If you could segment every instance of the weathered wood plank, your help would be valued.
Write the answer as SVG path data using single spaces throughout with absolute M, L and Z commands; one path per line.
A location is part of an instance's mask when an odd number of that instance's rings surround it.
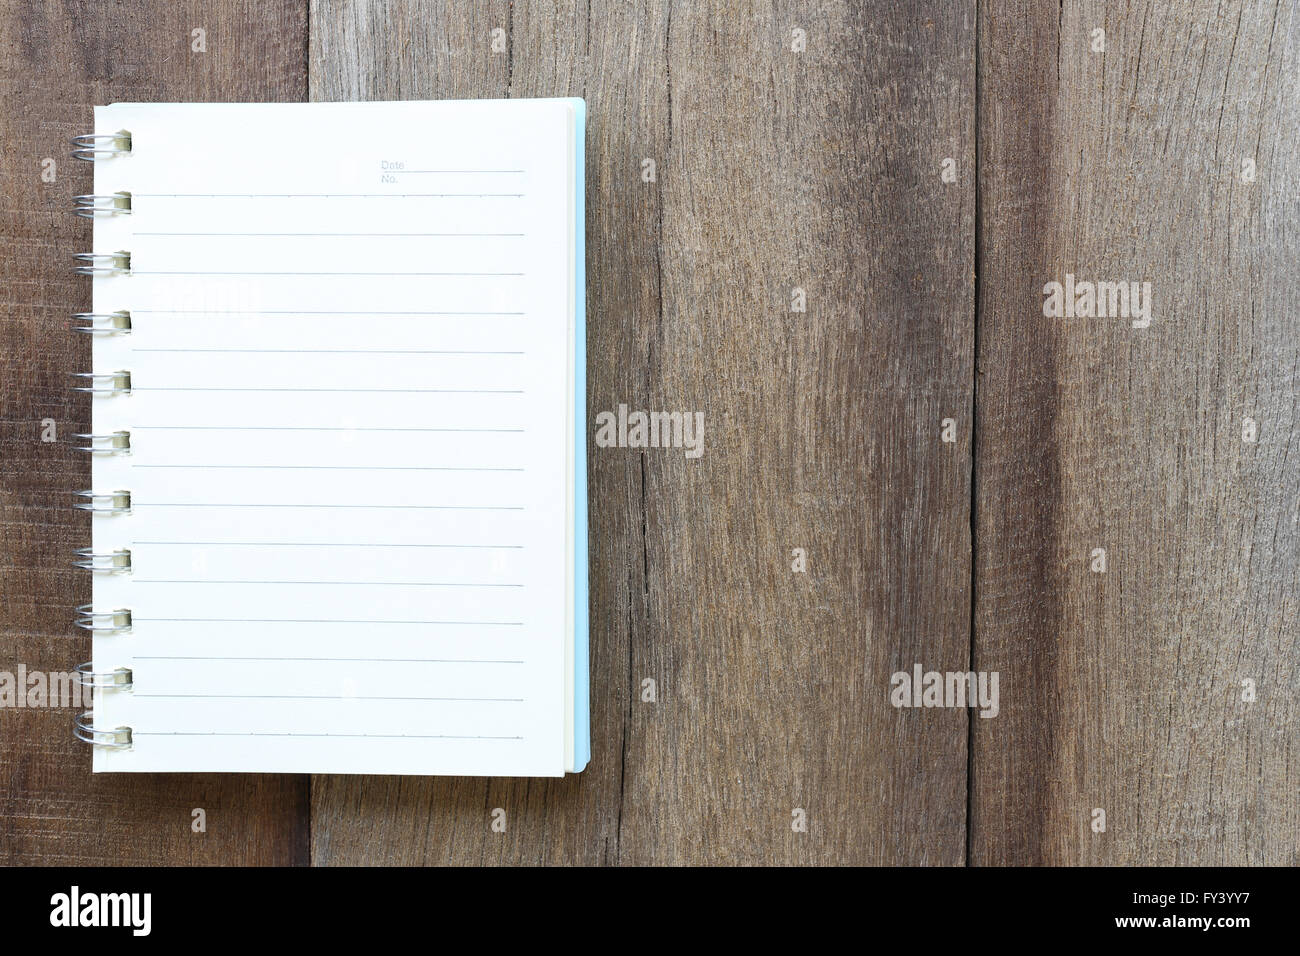
M 974 724 L 971 862 L 982 864 L 1295 864 L 1300 858 L 1297 588 L 1300 583 L 1300 460 L 1290 445 L 1297 426 L 1296 375 L 1300 354 L 1293 313 L 1300 285 L 1295 217 L 1300 205 L 1299 15 L 1288 3 L 1044 4 L 985 0 L 980 5 L 980 203 L 976 484 L 976 667 L 1002 673 L 1002 714 Z M 1043 287 L 1068 273 L 1082 280 L 1151 282 L 1153 309 L 1149 329 L 1122 318 L 1045 318 Z M 1089 570 L 1096 547 L 1106 551 L 1106 573 Z M 1242 441 L 1246 418 L 1259 422 L 1257 442 Z M 1094 809 L 1105 810 L 1106 832 L 1091 829 Z M 1256 701 L 1242 701 L 1247 678 L 1256 684 Z M 1105 30 L 1104 52 L 1093 50 L 1095 28 Z M 1245 159 L 1256 163 L 1255 180 L 1242 179 Z
M 895 710 L 888 705 L 889 675 L 913 666 L 963 671 L 968 661 L 970 445 L 974 288 L 974 4 L 826 4 L 541 4 L 313 1 L 310 70 L 313 100 L 583 95 L 588 101 L 588 412 L 629 407 L 704 412 L 706 448 L 699 460 L 668 450 L 591 449 L 593 757 L 587 772 L 567 781 L 315 777 L 313 785 L 313 862 L 870 862 L 961 863 L 965 856 L 966 712 Z M 492 807 L 508 810 L 507 833 L 489 831 Z M 958 442 L 940 441 L 941 419 L 955 418 Z M 807 549 L 808 572 L 791 572 L 793 548 Z M 792 288 L 807 291 L 807 312 L 791 313 Z M 658 703 L 641 703 L 642 680 L 656 681 Z M 792 832 L 793 809 L 807 810 L 808 833 Z M 956 183 L 941 181 L 944 158 L 955 159 Z M 505 30 L 506 50 L 491 51 L 495 28 Z M 806 32 L 806 50 L 793 51 L 793 28 Z M 655 181 L 643 181 L 644 160 L 655 161 Z
M 89 248 L 91 224 L 71 213 L 71 196 L 91 191 L 92 167 L 71 158 L 68 137 L 91 129 L 94 104 L 123 100 L 289 100 L 305 98 L 306 8 L 301 2 L 139 2 L 127 4 L 2 1 L 0 5 L 0 97 L 4 119 L 0 256 L 3 260 L 5 317 L 0 331 L 0 670 L 67 671 L 89 656 L 89 635 L 73 626 L 74 608 L 91 597 L 87 575 L 70 567 L 72 550 L 90 543 L 89 516 L 71 509 L 71 491 L 89 486 L 90 462 L 67 444 L 41 442 L 42 419 L 53 419 L 60 440 L 89 428 L 89 403 L 69 390 L 71 372 L 89 367 L 90 342 L 70 330 L 70 312 L 90 308 L 90 282 L 71 275 L 70 255 Z M 72 740 L 72 709 L 0 709 L 0 859 L 10 863 L 306 863 L 308 817 L 307 778 L 194 775 L 91 775 L 89 748 Z M 191 810 L 202 807 L 207 813 L 207 833 L 191 832 Z M 191 30 L 205 29 L 206 53 L 191 52 Z M 55 160 L 55 182 L 41 180 L 45 158 Z

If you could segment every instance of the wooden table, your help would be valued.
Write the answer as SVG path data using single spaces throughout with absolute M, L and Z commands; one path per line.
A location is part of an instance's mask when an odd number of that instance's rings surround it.
M 13 863 L 529 863 L 1300 864 L 1300 446 L 1295 442 L 1300 351 L 1300 7 L 1270 2 L 722 2 L 228 2 L 0 0 L 4 316 L 0 324 L 0 669 L 68 670 L 89 655 L 87 637 L 70 623 L 91 585 L 68 561 L 90 531 L 68 494 L 88 484 L 89 463 L 68 445 L 39 440 L 45 418 L 67 435 L 88 425 L 89 403 L 65 388 L 89 360 L 89 342 L 69 330 L 68 313 L 89 307 L 89 282 L 71 277 L 69 255 L 87 248 L 91 224 L 70 214 L 70 197 L 89 190 L 92 169 L 69 158 L 68 137 L 90 128 L 92 104 L 121 100 L 183 101 L 584 96 L 588 103 L 588 407 L 701 410 L 707 419 L 705 454 L 593 447 L 589 457 L 593 754 L 588 771 L 567 780 L 192 775 L 94 776 L 67 709 L 0 709 L 0 859 Z M 999 672 L 999 713 L 891 705 L 891 674 L 923 670 Z M 1044 316 L 1044 286 L 1074 280 L 1151 282 L 1151 320 Z M 306 143 L 272 163 L 305 164 L 327 144 Z M 492 809 L 507 810 L 506 832 L 491 830 Z M 193 809 L 206 810 L 207 832 L 191 831 Z

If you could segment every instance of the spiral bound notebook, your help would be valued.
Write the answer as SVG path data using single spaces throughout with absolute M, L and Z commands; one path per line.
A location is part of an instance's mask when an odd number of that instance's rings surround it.
M 75 139 L 78 156 L 95 161 L 93 194 L 77 197 L 77 212 L 94 220 L 92 250 L 78 256 L 78 270 L 93 277 L 93 309 L 75 320 L 93 341 L 93 368 L 79 373 L 77 387 L 91 394 L 93 428 L 80 439 L 93 458 L 93 484 L 77 502 L 92 514 L 92 541 L 76 562 L 93 578 L 93 598 L 77 622 L 93 633 L 93 660 L 80 669 L 95 703 L 77 722 L 76 735 L 93 745 L 95 771 L 232 771 L 557 776 L 582 770 L 588 759 L 583 200 L 585 105 L 578 99 L 320 104 L 116 104 L 95 109 L 95 131 Z

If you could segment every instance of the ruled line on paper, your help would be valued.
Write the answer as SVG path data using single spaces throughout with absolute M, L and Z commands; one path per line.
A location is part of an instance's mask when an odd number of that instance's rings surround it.
M 309 508 L 370 509 L 412 510 L 484 510 L 521 511 L 525 510 L 523 506 L 466 506 L 444 505 L 397 505 L 321 503 L 317 504 L 296 502 L 290 503 L 219 503 L 197 502 L 136 502 L 133 498 L 132 507 L 192 507 Z
M 157 237 L 218 239 L 225 238 L 252 239 L 435 239 L 520 239 L 526 237 L 527 233 L 135 233 L 135 235 L 153 235 Z
M 155 310 L 131 309 L 132 315 L 151 314 L 182 315 L 355 315 L 374 316 L 378 315 L 443 316 L 522 316 L 528 314 L 523 311 L 417 311 L 335 310 L 175 310 L 165 309 Z
M 355 700 L 408 701 L 484 703 L 523 703 L 527 700 L 523 698 L 476 698 L 401 696 L 376 696 L 359 694 L 341 695 L 298 695 L 276 694 L 144 694 L 136 692 L 132 695 L 138 699 L 265 699 L 288 700 Z
M 240 736 L 271 737 L 347 738 L 408 739 L 500 740 L 520 741 L 526 738 L 519 736 L 442 735 L 397 734 L 277 732 L 263 731 L 141 731 L 135 730 L 133 736 Z
M 132 192 L 133 198 L 184 198 L 207 199 L 215 198 L 224 199 L 311 199 L 315 198 L 334 199 L 361 198 L 367 199 L 376 198 L 400 198 L 404 199 L 421 198 L 522 198 L 525 193 L 371 193 L 349 194 L 338 193 L 268 194 L 242 193 L 161 193 L 157 194 Z
M 523 394 L 524 389 L 387 389 L 365 388 L 273 387 L 186 386 L 182 387 L 136 386 L 131 391 L 206 392 L 320 392 L 343 393 L 446 394 Z
M 241 354 L 346 354 L 371 355 L 526 355 L 525 351 L 477 350 L 378 349 L 267 349 L 245 348 L 144 348 L 130 347 L 129 351 L 135 353 L 218 353 Z
M 524 549 L 523 545 L 510 544 L 501 545 L 421 543 L 343 542 L 288 542 L 280 541 L 248 542 L 170 541 L 133 541 L 131 546 L 206 546 L 239 547 L 366 547 L 480 549 L 492 550 L 503 549 Z
M 147 579 L 138 577 L 133 579 L 133 584 L 176 584 L 245 585 L 306 586 L 329 586 L 333 587 L 346 586 L 445 587 L 484 588 L 524 588 L 523 583 L 468 582 L 429 582 L 383 581 L 296 580 L 235 580 L 213 579 Z
M 140 623 L 235 623 L 272 624 L 281 623 L 304 624 L 340 624 L 385 625 L 454 626 L 523 626 L 524 621 L 474 621 L 400 620 L 312 619 L 285 619 L 279 618 L 239 619 L 198 617 L 194 618 L 146 618 L 133 615 L 133 621 Z
M 254 657 L 236 656 L 152 655 L 135 655 L 134 660 L 181 661 L 275 662 L 319 662 L 342 663 L 427 663 L 450 664 L 497 664 L 520 665 L 525 664 L 525 660 L 511 659 L 445 659 L 433 658 L 311 657 L 263 656 Z
M 495 272 L 351 272 L 329 271 L 202 271 L 185 270 L 181 271 L 131 270 L 131 276 L 221 276 L 322 277 L 330 276 L 341 277 L 467 277 L 490 278 L 521 277 L 525 273 Z
M 460 432 L 483 433 L 522 433 L 526 430 L 522 427 L 504 428 L 395 427 L 377 426 L 259 426 L 231 425 L 198 426 L 186 425 L 133 425 L 131 430 L 178 430 L 255 431 L 312 431 L 371 432 Z
M 355 466 L 333 465 L 290 465 L 268 464 L 134 464 L 130 467 L 142 469 L 201 469 L 246 470 L 250 469 L 267 470 L 335 470 L 358 471 L 412 471 L 467 472 L 524 472 L 524 467 L 423 466 Z

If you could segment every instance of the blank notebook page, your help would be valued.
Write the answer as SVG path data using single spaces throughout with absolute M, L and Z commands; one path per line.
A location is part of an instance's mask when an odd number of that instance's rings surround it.
M 131 214 L 96 219 L 94 252 L 131 251 L 130 273 L 94 278 L 94 312 L 130 311 L 131 334 L 95 336 L 94 372 L 131 371 L 131 391 L 93 398 L 94 433 L 129 430 L 131 455 L 95 455 L 94 490 L 130 489 L 131 512 L 93 518 L 94 552 L 130 551 L 130 573 L 94 574 L 94 608 L 131 608 L 131 634 L 95 637 L 95 672 L 131 667 L 133 688 L 95 692 L 95 726 L 133 728 L 131 749 L 95 748 L 95 770 L 561 775 L 573 764 L 575 230 L 575 105 L 567 100 L 345 104 L 206 105 L 120 104 L 96 109 L 96 132 L 131 131 L 131 154 L 96 162 L 96 193 L 131 192 Z

